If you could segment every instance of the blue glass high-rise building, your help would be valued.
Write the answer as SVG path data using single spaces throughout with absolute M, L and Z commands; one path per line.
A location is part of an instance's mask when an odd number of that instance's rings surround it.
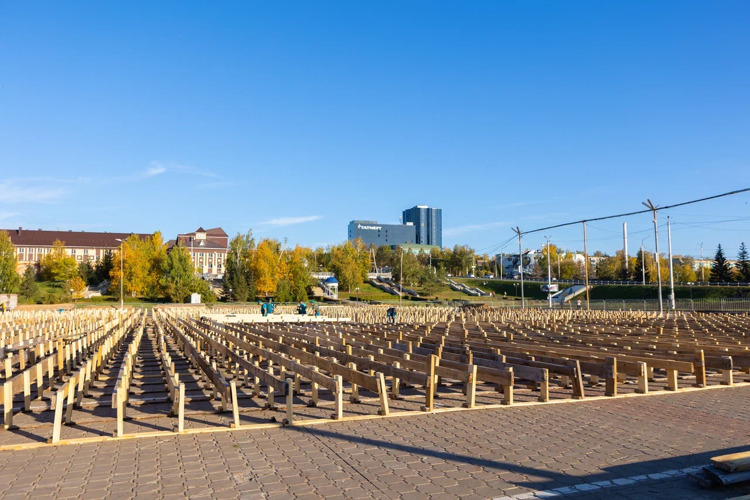
M 406 224 L 410 223 L 414 225 L 416 230 L 416 244 L 431 245 L 442 247 L 442 210 L 438 208 L 433 208 L 423 205 L 419 205 L 403 211 L 403 223 Z

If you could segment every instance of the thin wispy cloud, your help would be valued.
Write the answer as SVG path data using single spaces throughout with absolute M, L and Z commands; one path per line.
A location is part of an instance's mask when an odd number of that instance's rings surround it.
M 48 185 L 44 183 L 34 182 L 29 185 L 23 181 L 10 179 L 5 181 L 0 182 L 0 203 L 55 203 L 61 200 L 67 192 L 63 187 Z
M 216 189 L 235 186 L 238 184 L 231 181 L 218 181 L 216 182 L 211 182 L 199 185 L 201 188 L 212 189 Z
M 17 216 L 22 214 L 15 212 L 0 212 L 0 220 L 3 219 L 5 219 Z
M 507 227 L 511 225 L 505 221 L 498 221 L 496 222 L 491 222 L 482 224 L 478 224 L 459 226 L 451 228 L 447 228 L 443 230 L 443 237 L 453 237 L 465 234 L 479 231 L 483 231 L 500 227 Z
M 165 173 L 167 170 L 166 168 L 160 165 L 153 165 L 147 169 L 145 173 L 145 177 L 151 177 Z
M 267 220 L 259 223 L 263 225 L 278 226 L 285 226 L 299 224 L 316 221 L 322 219 L 322 216 L 314 215 L 312 216 L 288 217 L 276 218 Z

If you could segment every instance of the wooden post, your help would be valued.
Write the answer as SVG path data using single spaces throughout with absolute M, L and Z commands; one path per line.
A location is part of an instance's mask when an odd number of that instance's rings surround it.
M 294 392 L 293 385 L 294 387 L 294 382 L 293 378 L 286 378 L 286 417 L 283 422 L 284 425 L 293 425 L 293 408 Z
M 341 375 L 334 375 L 335 385 L 335 412 L 332 416 L 333 419 L 339 419 L 343 418 L 343 379 Z
M 185 384 L 180 382 L 179 389 L 179 400 L 178 423 L 178 432 L 184 432 L 185 403 Z
M 638 386 L 636 390 L 637 393 L 648 394 L 648 365 L 644 362 L 639 362 L 639 374 L 637 382 Z
M 376 372 L 378 390 L 380 401 L 380 408 L 377 413 L 382 416 L 386 416 L 389 415 L 389 409 L 387 389 L 383 372 Z
M 55 410 L 53 428 L 53 433 L 51 443 L 56 443 L 60 441 L 62 424 L 63 413 L 64 393 L 64 389 L 57 390 L 55 401 Z
M 359 389 L 357 384 L 351 381 L 351 389 L 350 402 L 355 403 L 360 403 L 359 394 Z M 349 363 L 348 367 L 353 370 L 357 371 L 357 367 L 355 363 Z
M 275 390 L 272 385 L 267 385 L 267 402 L 266 407 L 269 409 L 275 409 Z M 269 365 L 268 370 L 269 374 L 273 375 L 273 368 Z
M 674 391 L 678 390 L 678 380 L 677 382 L 678 371 L 675 369 L 667 369 L 667 387 L 666 389 L 670 391 Z
M 392 378 L 391 398 L 395 399 L 401 399 L 400 394 L 400 378 L 395 375 Z M 396 361 L 392 363 L 395 369 L 400 369 L 400 363 Z
M 514 400 L 514 395 L 513 391 L 514 385 L 514 376 L 512 367 L 507 369 L 510 377 L 510 383 L 506 385 L 503 385 L 503 392 L 504 398 L 501 404 L 508 405 L 512 405 Z
M 729 368 L 721 370 L 722 378 L 721 384 L 731 386 L 733 385 L 733 361 L 731 356 L 724 357 L 728 362 Z
M 705 359 L 703 350 L 696 350 L 695 353 L 694 367 L 696 380 L 695 387 L 706 387 L 707 383 L 706 382 Z
M 427 375 L 427 384 L 425 387 L 426 404 L 422 407 L 422 411 L 433 411 L 434 407 L 435 385 L 435 374 L 438 358 L 434 354 L 430 356 L 430 363 Z
M 119 390 L 118 389 L 116 399 L 117 423 L 115 437 L 122 437 L 124 434 L 125 405 L 125 399 L 122 394 L 122 391 Z
M 72 418 L 73 409 L 75 401 L 76 387 L 76 375 L 73 375 L 68 382 L 68 392 L 66 404 L 65 419 L 65 425 L 74 425 Z M 78 377 L 81 376 L 79 371 Z
M 605 395 L 613 397 L 617 396 L 617 384 L 618 380 L 617 363 L 616 357 L 606 357 L 607 373 L 607 377 L 605 381 Z
M 30 412 L 31 394 L 31 375 L 30 370 L 25 370 L 22 372 L 23 382 L 24 404 L 24 412 Z
M 230 387 L 232 402 L 231 400 L 233 414 L 233 418 L 234 422 L 229 427 L 240 427 L 239 408 L 239 404 L 237 396 L 236 380 L 230 380 Z
M 9 429 L 13 428 L 13 392 L 12 388 L 13 384 L 12 379 L 7 379 L 3 385 L 3 396 L 4 418 L 4 428 Z
M 312 379 L 311 384 L 311 399 L 308 403 L 308 406 L 312 407 L 316 407 L 318 403 L 319 397 L 319 383 Z M 319 368 L 317 366 L 313 366 L 312 370 L 315 372 L 319 372 Z
M 538 401 L 543 402 L 549 402 L 549 371 L 545 368 L 543 371 L 543 380 L 540 384 L 540 393 Z
M 475 408 L 476 385 L 477 365 L 468 365 L 468 379 L 465 385 L 466 401 L 463 405 L 466 408 Z

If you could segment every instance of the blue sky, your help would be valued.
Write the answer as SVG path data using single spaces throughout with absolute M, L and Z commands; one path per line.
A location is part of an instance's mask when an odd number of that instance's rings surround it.
M 467 244 L 481 251 L 495 251 L 512 236 L 511 226 L 522 230 L 639 209 L 646 198 L 665 205 L 750 186 L 750 58 L 750 5 L 746 2 L 525 2 L 159 2 L 3 2 L 0 14 L 0 227 L 147 232 L 162 230 L 166 237 L 203 227 L 223 226 L 230 235 L 252 228 L 255 234 L 315 246 L 344 241 L 350 219 L 397 223 L 403 209 L 420 203 L 443 208 L 444 245 Z M 750 193 L 672 211 L 674 252 L 697 255 L 701 241 L 709 256 L 720 242 L 733 257 L 741 240 L 750 243 Z M 613 252 L 621 246 L 621 219 L 590 224 L 589 249 Z M 548 231 L 552 241 L 570 249 L 583 249 L 581 227 Z M 628 218 L 631 250 L 649 235 L 650 215 Z M 529 234 L 524 246 L 540 246 L 543 237 Z

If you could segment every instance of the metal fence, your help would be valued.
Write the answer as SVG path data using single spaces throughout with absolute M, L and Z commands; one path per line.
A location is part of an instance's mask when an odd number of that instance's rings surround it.
M 750 312 L 750 298 L 723 298 L 719 299 L 676 299 L 674 308 L 679 311 L 736 312 Z M 655 299 L 643 300 L 626 300 L 613 299 L 609 300 L 590 300 L 590 310 L 635 311 L 659 311 L 659 301 Z M 526 307 L 539 308 L 548 308 L 548 301 L 526 300 Z M 553 304 L 554 309 L 578 309 L 579 307 L 575 300 L 565 304 Z M 504 307 L 521 308 L 521 301 L 515 301 L 508 304 L 503 304 Z M 664 299 L 663 304 L 664 311 L 670 310 L 669 300 Z M 586 302 L 582 299 L 580 308 L 586 309 Z

